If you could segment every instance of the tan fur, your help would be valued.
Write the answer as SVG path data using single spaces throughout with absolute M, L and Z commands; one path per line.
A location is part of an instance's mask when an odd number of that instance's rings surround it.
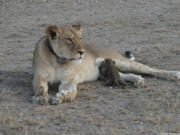
M 116 61 L 116 65 L 120 71 L 125 72 L 130 72 L 138 74 L 147 74 L 159 77 L 163 77 L 167 79 L 180 79 L 180 72 L 174 71 L 170 71 L 153 69 L 147 66 L 137 62 L 129 60 L 116 52 L 114 50 L 105 48 L 101 46 L 99 46 L 88 44 L 83 44 L 81 40 L 82 28 L 80 25 L 75 25 L 71 26 L 66 26 L 62 28 L 55 26 L 49 26 L 46 30 L 46 36 L 42 37 L 38 43 L 35 49 L 33 61 L 33 88 L 35 92 L 35 96 L 38 96 L 44 98 L 48 98 L 48 90 L 47 83 L 59 82 L 60 80 L 61 84 L 59 87 L 59 92 L 53 103 L 65 101 L 69 100 L 73 100 L 76 96 L 77 92 L 77 84 L 87 81 L 97 80 L 99 73 L 97 59 L 101 59 L 110 58 Z M 70 59 L 74 59 L 73 61 L 69 61 L 64 64 L 57 63 L 56 57 L 51 53 L 47 47 L 46 42 L 45 43 L 47 37 L 49 37 L 54 50 L 60 57 L 64 57 Z M 85 52 L 80 59 L 79 51 Z

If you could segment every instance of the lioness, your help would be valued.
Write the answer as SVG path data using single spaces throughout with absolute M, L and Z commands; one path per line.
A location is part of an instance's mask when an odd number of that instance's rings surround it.
M 117 66 L 121 72 L 129 72 L 137 74 L 146 74 L 167 79 L 177 80 L 180 79 L 180 72 L 176 71 L 170 71 L 155 69 L 142 64 L 135 61 L 130 60 L 122 56 L 118 53 L 111 49 L 108 49 L 101 46 L 97 46 L 92 44 L 83 44 L 82 39 L 82 25 L 73 25 L 71 26 L 63 26 L 65 27 L 51 26 L 47 27 L 45 31 L 46 35 L 39 40 L 35 49 L 33 60 L 33 87 L 35 94 L 34 101 L 38 102 L 40 101 L 47 102 L 49 101 L 48 88 L 48 83 L 61 82 L 59 86 L 59 91 L 56 96 L 50 100 L 52 104 L 60 103 L 63 101 L 71 101 L 76 97 L 77 93 L 77 84 L 88 81 L 96 80 L 99 75 L 99 71 L 98 67 L 101 62 L 106 58 L 110 58 L 115 61 Z M 131 74 L 125 74 L 119 73 L 127 80 L 129 77 L 129 81 L 134 81 L 140 83 L 144 81 L 142 77 L 137 75 Z

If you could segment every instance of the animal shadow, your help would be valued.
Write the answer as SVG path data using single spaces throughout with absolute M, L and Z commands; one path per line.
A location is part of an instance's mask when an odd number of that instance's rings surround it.
M 25 100 L 22 102 L 30 102 L 31 95 L 33 95 L 32 84 L 32 74 L 28 72 L 22 71 L 16 71 L 0 70 L 0 101 L 3 100 L 3 99 L 8 101 L 8 98 L 10 101 L 12 97 L 16 98 L 21 101 L 21 100 Z

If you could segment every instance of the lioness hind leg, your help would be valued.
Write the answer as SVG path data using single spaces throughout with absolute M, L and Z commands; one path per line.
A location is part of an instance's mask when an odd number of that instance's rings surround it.
M 121 71 L 130 72 L 128 73 L 143 74 L 151 75 L 153 76 L 166 79 L 169 80 L 180 80 L 180 72 L 178 71 L 171 71 L 163 70 L 155 69 L 143 64 L 139 63 L 135 61 L 126 60 L 124 61 L 116 60 L 116 63 L 117 65 L 120 70 Z
M 48 102 L 48 81 L 47 83 L 46 79 L 40 78 L 34 78 L 33 81 L 33 87 L 35 94 L 35 96 L 33 98 L 33 102 L 36 103 L 43 104 L 47 104 Z
M 74 100 L 77 94 L 77 85 L 75 83 L 71 82 L 61 82 L 61 85 L 59 87 L 59 91 L 56 95 L 56 97 L 51 99 L 50 104 L 55 105 L 61 103 L 65 101 L 70 101 Z
M 130 82 L 134 84 L 135 86 L 140 87 L 144 87 L 145 85 L 144 79 L 139 75 L 131 74 L 126 74 L 119 72 L 120 80 L 127 82 Z

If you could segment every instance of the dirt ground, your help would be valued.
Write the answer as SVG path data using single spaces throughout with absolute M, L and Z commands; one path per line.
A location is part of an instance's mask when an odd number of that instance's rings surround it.
M 115 49 L 122 54 L 125 50 L 136 51 L 137 62 L 138 61 L 156 68 L 172 70 L 180 70 L 180 0 L 174 0 L 87 0 L 11 0 L 0 0 L 0 135 L 127 135 L 158 135 L 161 133 L 180 133 L 180 82 L 169 81 L 150 77 L 145 78 L 147 88 L 135 88 L 131 87 L 126 89 L 114 89 L 106 87 L 100 82 L 89 82 L 78 85 L 78 95 L 75 101 L 61 104 L 56 106 L 40 105 L 33 104 L 31 99 L 33 94 L 31 83 L 32 75 L 32 54 L 36 43 L 40 37 L 44 35 L 45 27 L 50 24 L 62 25 L 76 22 L 80 22 L 84 27 L 83 38 L 84 42 L 93 43 Z

